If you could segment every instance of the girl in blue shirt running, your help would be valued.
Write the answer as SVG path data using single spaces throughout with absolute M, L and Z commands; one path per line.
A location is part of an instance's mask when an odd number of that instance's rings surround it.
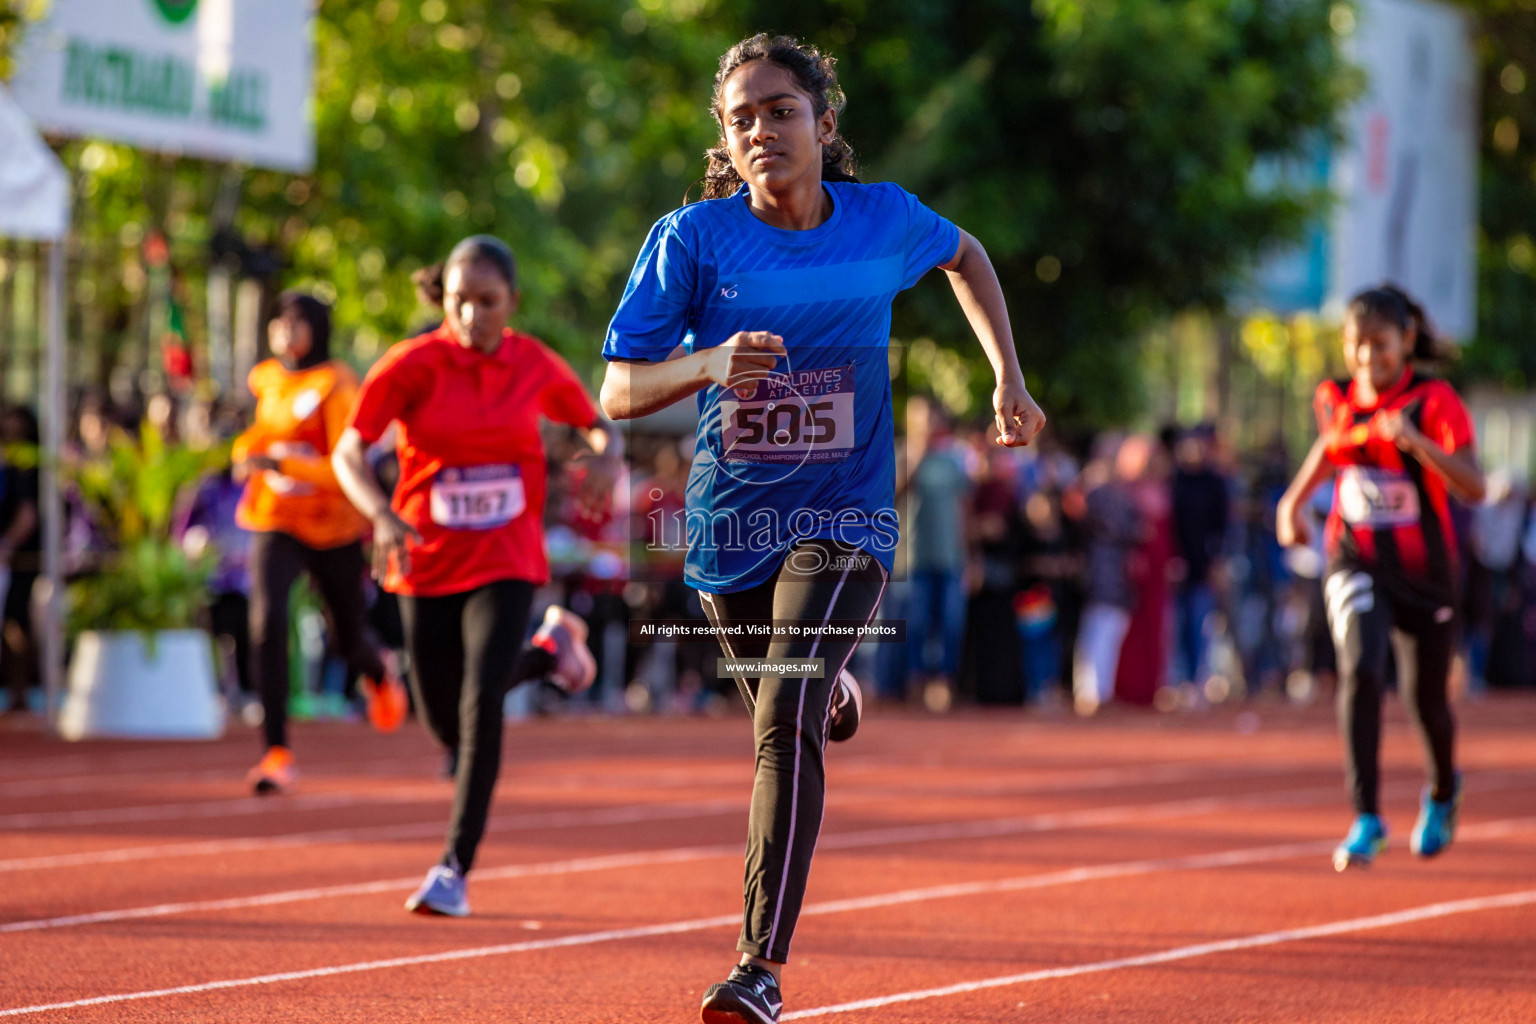
M 893 417 L 887 356 L 892 299 L 934 267 L 941 267 L 995 372 L 994 406 L 1000 445 L 1027 446 L 1046 422 L 1021 377 L 1000 283 L 981 244 L 894 184 L 859 184 L 850 148 L 837 131 L 843 100 L 831 57 L 792 39 L 759 34 L 732 47 L 721 60 L 712 100 L 722 139 L 710 152 L 704 198 L 658 220 L 647 237 L 606 337 L 602 408 L 614 420 L 642 416 L 695 394 L 701 420 L 687 490 L 687 581 L 698 590 L 728 659 L 758 661 L 821 659 L 818 675 L 739 674 L 736 681 L 753 716 L 757 766 L 751 805 L 739 965 L 705 995 L 701 1019 L 708 1024 L 777 1022 L 782 1006 L 779 985 L 823 817 L 825 741 L 847 739 L 857 726 L 862 698 L 846 666 L 888 583 L 897 538 Z M 747 635 L 741 624 L 772 621 L 772 636 Z

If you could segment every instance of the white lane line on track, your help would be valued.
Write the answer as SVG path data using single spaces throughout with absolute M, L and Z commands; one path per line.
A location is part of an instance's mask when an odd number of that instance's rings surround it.
M 147 789 L 157 785 L 192 784 L 205 783 L 229 787 L 240 782 L 245 770 L 236 768 L 216 769 L 182 769 L 85 775 L 20 781 L 0 781 L 0 800 L 55 795 Z M 323 780 L 348 778 L 353 776 L 430 778 L 432 772 L 441 766 L 441 756 L 412 754 L 388 759 L 372 759 L 364 761 L 304 761 L 305 778 Z
M 33 752 L 20 759 L 9 760 L 0 776 L 0 786 L 29 779 L 52 778 L 71 773 L 84 775 L 96 773 L 132 772 L 141 770 L 144 762 L 151 759 L 170 758 L 185 766 L 194 763 L 212 768 L 228 762 L 228 754 L 220 750 L 199 749 L 184 743 L 166 745 L 150 749 L 137 749 L 123 753 L 68 754 L 56 757 L 40 756 Z M 11 771 L 17 767 L 25 767 L 24 771 Z M 231 765 L 232 772 L 241 770 Z
M 212 840 L 26 858 L 0 861 L 0 872 L 54 869 L 170 857 L 199 856 L 357 842 L 427 839 L 442 836 L 446 827 L 445 817 L 440 816 L 431 821 L 404 825 L 385 825 L 307 832 L 270 837 Z M 709 816 L 740 811 L 748 801 L 740 799 L 704 801 L 506 815 L 491 821 L 487 832 L 614 825 Z
M 819 844 L 822 849 L 853 849 L 941 840 L 994 837 L 1149 821 L 1214 812 L 1311 803 L 1334 797 L 1332 788 L 1259 795 L 1235 800 L 1207 799 L 1173 801 L 1152 805 L 1126 805 L 1071 812 L 854 831 L 823 836 Z M 218 911 L 375 894 L 414 887 L 419 881 L 418 876 L 275 892 L 243 897 L 173 903 L 0 923 L 0 934 L 56 929 L 129 920 Z M 725 856 L 740 856 L 742 849 L 740 842 L 636 852 L 485 869 L 475 873 L 478 882 L 691 862 Z M 1477 791 L 1487 792 L 1486 780 L 1473 780 Z M 1463 838 L 1476 832 L 1463 829 Z
M 845 1013 L 1017 985 L 1111 971 L 1147 967 L 1213 955 L 1410 924 L 1455 915 L 1536 905 L 1536 889 L 1432 904 L 1399 911 L 1174 948 L 1148 954 L 1035 971 L 889 995 L 788 1013 L 780 1019 L 786 1021 Z
M 882 828 L 827 835 L 818 842 L 821 849 L 849 849 L 943 840 L 984 838 L 1149 821 L 1222 811 L 1311 803 L 1335 797 L 1335 789 L 1298 790 L 1236 799 L 1201 798 L 1148 805 L 1133 804 L 1057 813 Z M 10 922 L 0 926 L 0 933 L 41 930 L 175 914 L 277 904 L 372 893 L 418 884 L 419 877 L 403 878 L 204 901 L 164 904 Z M 558 865 L 581 864 L 576 870 L 597 870 L 651 863 L 644 858 L 657 856 L 655 863 L 742 854 L 743 846 L 738 843 L 553 862 L 550 867 L 516 866 L 476 871 L 476 879 L 523 877 L 527 874 L 568 873 Z M 429 835 L 437 835 L 442 825 L 431 822 Z M 730 802 L 728 810 L 740 809 L 740 802 Z
M 726 915 L 404 957 L 400 957 L 101 996 L 0 1010 L 0 1018 L 70 1009 L 305 980 L 404 967 L 458 961 L 739 926 L 740 912 Z M 1101 879 L 1252 864 L 1304 856 L 1330 848 L 1333 841 L 1316 841 L 1075 869 L 992 881 L 904 890 L 879 895 L 810 904 L 802 909 L 801 916 L 816 916 L 948 898 L 1051 887 Z M 1236 949 L 1387 926 L 1456 913 L 1536 903 L 1536 889 L 1523 892 L 1437 904 L 1401 912 L 1186 947 L 1160 953 L 966 983 L 789 1014 L 784 1019 L 838 1012 L 1053 977 L 1153 964 Z M 1468 826 L 1462 839 L 1500 837 L 1536 827 L 1536 819 L 1525 818 Z
M 0 1010 L 0 1018 L 76 1008 L 303 980 L 409 966 L 460 961 L 502 955 L 706 930 L 711 928 L 740 925 L 740 913 L 664 924 L 574 935 L 557 938 L 450 951 L 434 954 L 404 957 L 188 985 L 142 992 L 101 996 L 66 1002 Z
M 380 804 L 418 802 L 441 797 L 421 789 L 412 789 L 408 794 L 383 791 L 361 796 L 355 792 L 345 792 L 298 795 L 282 798 L 249 796 L 237 799 L 92 809 L 77 811 L 37 812 L 0 815 L 0 832 L 7 832 L 114 824 L 251 815 L 289 810 L 333 809 L 348 806 L 374 806 Z
M 863 833 L 859 845 L 871 845 L 867 840 L 878 835 L 885 842 L 917 842 L 940 838 L 986 838 L 1033 832 L 1157 820 L 1228 811 L 1305 805 L 1336 799 L 1337 787 L 1267 792 L 1244 797 L 1200 797 L 1155 804 L 1132 804 L 1065 812 L 928 825 L 899 826 Z M 1525 773 L 1501 772 L 1466 778 L 1469 791 L 1484 793 L 1530 786 Z M 1382 798 L 1388 800 L 1420 793 L 1420 785 L 1400 782 L 1382 786 Z M 817 848 L 839 848 L 842 837 L 835 835 L 821 837 Z M 942 834 L 934 834 L 935 827 L 943 830 Z
M 421 876 L 417 874 L 409 877 L 276 892 L 247 897 L 162 904 L 135 908 L 15 922 L 0 925 L 0 934 L 55 929 L 99 923 L 267 906 L 396 891 L 405 893 L 419 884 Z M 579 873 L 686 862 L 742 853 L 742 843 L 609 855 L 478 870 L 474 872 L 477 883 L 495 880 Z
M 212 769 L 154 769 L 124 773 L 92 774 L 18 781 L 0 780 L 0 800 L 72 793 L 148 788 L 159 784 L 208 783 L 239 787 L 247 766 Z M 740 781 L 740 764 L 733 764 L 716 775 L 685 771 L 634 772 L 627 763 L 608 773 L 562 772 L 550 774 L 547 761 L 538 763 L 541 772 L 530 771 L 514 781 L 555 789 L 628 788 L 682 788 L 711 785 L 734 785 Z M 442 755 L 414 753 L 386 759 L 328 761 L 305 758 L 301 763 L 305 780 L 338 780 L 356 776 L 431 779 L 442 764 Z M 509 770 L 516 771 L 518 767 L 508 754 Z M 592 761 L 581 761 L 590 768 Z M 623 781 L 614 783 L 617 774 Z
M 1210 765 L 1194 762 L 1175 762 L 1138 769 L 1096 769 L 1056 774 L 1042 779 L 1018 781 L 945 786 L 942 796 L 988 797 L 1131 785 L 1209 780 Z M 117 790 L 148 788 L 147 784 L 209 783 L 233 786 L 241 776 L 237 771 L 182 771 L 82 777 L 13 784 L 0 781 L 0 800 L 74 793 L 105 793 Z M 538 791 L 655 789 L 738 785 L 742 781 L 734 767 L 729 776 L 681 771 L 637 774 L 626 770 L 617 785 L 612 776 L 565 774 L 554 780 L 531 775 L 509 780 L 508 792 L 521 783 L 536 787 Z M 321 762 L 317 768 L 342 768 L 342 774 L 322 773 L 306 760 L 306 778 L 341 781 L 352 775 L 374 776 L 389 773 L 426 787 L 432 784 L 430 772 L 422 763 L 413 778 L 401 771 L 411 763 L 396 759 L 359 762 Z M 1287 774 L 1305 774 L 1292 765 L 1258 765 L 1227 772 L 1224 777 L 1264 778 Z M 920 796 L 936 794 L 889 787 L 873 788 L 860 784 L 856 790 L 862 799 L 874 799 L 883 795 Z M 57 825 L 110 823 L 87 819 L 79 821 L 25 821 L 16 828 L 33 828 Z M 33 813 L 89 815 L 102 813 L 91 808 L 78 811 Z M 0 829 L 12 817 L 30 812 L 0 813 Z M 121 806 L 105 810 L 110 815 L 125 813 Z M 191 805 L 191 800 L 158 807 Z
M 231 777 L 239 777 L 251 763 L 245 759 L 245 740 L 232 757 L 230 743 L 212 745 L 179 741 L 94 741 L 82 747 L 53 743 L 0 759 L 0 791 L 9 782 L 53 778 L 71 774 L 85 775 L 152 771 L 169 759 L 182 770 L 199 767 L 228 772 Z M 365 727 L 317 726 L 300 739 L 320 752 L 328 741 L 370 737 L 358 742 L 357 757 L 326 762 L 338 765 L 376 760 L 380 747 L 397 742 L 376 737 Z M 926 756 L 847 752 L 838 760 L 850 770 L 884 774 L 892 770 L 960 767 L 955 763 Z M 605 757 L 612 753 L 603 737 L 585 731 L 580 738 L 566 735 L 558 744 L 528 749 L 542 757 L 557 748 L 561 755 L 583 760 L 587 755 Z M 1047 720 L 1030 721 L 1021 717 L 1009 726 L 1011 735 L 1020 740 L 1032 734 L 1051 735 L 1059 733 L 1060 723 Z M 1409 726 L 1403 721 L 1384 722 L 1383 739 L 1404 738 L 1416 743 Z M 509 748 L 514 749 L 519 741 L 536 734 L 509 729 Z M 1203 762 L 1215 770 L 1228 770 L 1219 754 Z M 417 747 L 404 756 L 437 758 L 434 751 Z M 637 760 L 651 760 L 651 747 L 631 755 Z M 973 721 L 984 728 L 997 719 L 980 716 Z M 258 749 L 252 739 L 248 748 L 254 756 Z M 745 718 L 738 723 L 746 730 Z
M 1031 779 L 1026 768 L 1009 781 L 991 781 L 976 785 L 937 784 L 929 788 L 911 786 L 869 785 L 861 781 L 853 787 L 861 799 L 950 798 L 954 797 L 979 798 L 1035 795 L 1040 793 L 1174 783 L 1211 781 L 1213 774 L 1210 763 L 1176 762 L 1135 768 L 1096 769 Z M 1331 778 L 1338 771 L 1332 767 L 1298 767 L 1294 765 L 1256 765 L 1221 774 L 1223 779 L 1247 778 L 1256 780 L 1287 775 L 1317 775 Z
M 439 819 L 429 822 L 400 826 L 360 826 L 353 829 L 293 833 L 275 836 L 169 843 L 66 854 L 0 860 L 0 873 L 31 870 L 48 870 L 176 856 L 199 856 L 355 841 L 429 838 L 440 830 Z M 1121 787 L 1137 779 L 1154 783 L 1178 781 L 1170 776 L 1158 777 L 1155 771 L 1135 773 L 1091 773 L 1092 781 L 1085 784 L 1074 779 L 1049 780 L 1030 791 L 1035 794 L 1086 789 Z M 862 789 L 828 795 L 828 803 L 835 806 L 861 803 L 881 796 Z M 264 809 L 281 810 L 287 798 L 268 798 L 244 813 L 256 813 Z M 499 823 L 493 817 L 491 830 L 513 827 L 533 827 L 519 821 Z M 1203 768 L 1188 770 L 1188 781 L 1209 777 Z M 236 802 L 244 806 L 256 797 Z M 703 802 L 714 808 L 720 801 Z M 216 816 L 211 811 L 198 817 Z M 196 807 L 217 805 L 186 805 Z

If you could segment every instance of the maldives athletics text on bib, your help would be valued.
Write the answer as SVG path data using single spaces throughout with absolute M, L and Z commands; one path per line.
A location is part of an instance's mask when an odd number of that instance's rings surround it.
M 444 468 L 436 474 L 430 487 L 429 512 L 434 523 L 449 529 L 484 530 L 503 526 L 526 511 L 526 497 L 523 479 L 517 466 L 508 464 L 487 464 L 477 466 Z
M 854 364 L 774 374 L 741 386 L 725 389 L 719 402 L 722 436 L 721 461 L 784 463 L 828 462 L 846 460 L 854 447 Z

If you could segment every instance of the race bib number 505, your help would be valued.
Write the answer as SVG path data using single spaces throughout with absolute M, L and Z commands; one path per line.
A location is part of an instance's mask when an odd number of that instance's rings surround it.
M 1376 528 L 1409 525 L 1419 521 L 1420 509 L 1417 490 L 1413 482 L 1404 474 L 1376 468 L 1349 466 L 1340 471 L 1338 482 L 1338 504 L 1341 517 L 1349 524 Z
M 481 530 L 503 526 L 526 510 L 526 495 L 520 472 L 515 465 L 490 464 L 466 467 L 446 468 L 437 473 L 430 488 L 429 509 L 432 522 L 451 529 Z
M 839 461 L 847 458 L 854 446 L 854 365 L 778 374 L 726 391 L 720 402 L 723 460 L 765 463 Z

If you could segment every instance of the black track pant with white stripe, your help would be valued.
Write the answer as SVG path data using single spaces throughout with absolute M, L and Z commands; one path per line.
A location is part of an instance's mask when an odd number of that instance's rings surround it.
M 1389 673 L 1389 651 L 1396 668 L 1397 691 L 1426 749 L 1434 798 L 1448 800 L 1454 790 L 1454 723 L 1447 697 L 1447 681 L 1457 633 L 1450 606 L 1437 612 L 1393 601 L 1370 573 L 1356 569 L 1341 569 L 1328 576 L 1323 589 L 1337 654 L 1339 727 L 1345 744 L 1346 785 L 1357 813 L 1379 814 L 1379 751 L 1382 713 L 1381 704 Z
M 737 682 L 754 720 L 756 770 L 751 803 L 744 883 L 744 923 L 737 949 L 776 962 L 786 962 L 822 821 L 825 797 L 824 751 L 834 683 L 859 642 L 856 638 L 761 639 L 722 636 L 726 656 L 741 659 L 824 658 L 824 678 L 737 678 Z M 828 540 L 806 540 L 791 550 L 774 577 L 750 589 L 725 595 L 702 594 L 704 610 L 715 627 L 752 620 L 811 625 L 832 621 L 868 623 L 877 609 L 888 575 L 872 554 Z
M 442 865 L 456 862 L 464 872 L 471 868 L 484 833 L 501 764 L 505 694 L 516 683 L 546 675 L 555 665 L 550 652 L 523 644 L 536 585 L 521 580 L 496 580 L 464 592 L 435 596 L 401 595 L 400 606 L 404 633 L 413 668 L 411 676 L 419 718 L 432 736 L 456 756 L 455 793 Z

